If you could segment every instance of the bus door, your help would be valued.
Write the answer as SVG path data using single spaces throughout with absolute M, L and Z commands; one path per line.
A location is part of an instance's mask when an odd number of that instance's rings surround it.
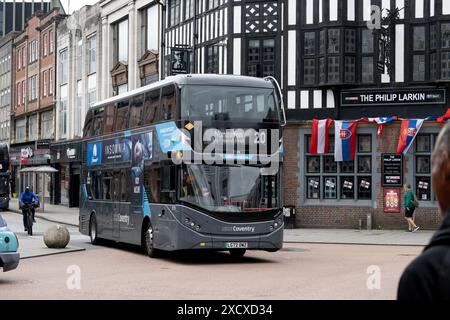
M 120 217 L 121 219 L 120 210 L 120 188 L 121 190 L 120 181 L 120 172 L 114 172 L 113 175 L 113 182 L 112 209 L 112 233 L 113 237 L 115 240 L 119 240 L 120 236 Z

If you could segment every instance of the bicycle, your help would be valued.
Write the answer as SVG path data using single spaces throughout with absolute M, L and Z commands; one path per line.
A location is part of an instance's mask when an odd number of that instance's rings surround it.
M 34 203 L 30 204 L 24 204 L 23 206 L 24 210 L 24 214 L 26 214 L 26 224 L 28 235 L 31 236 L 33 235 L 33 217 L 32 210 L 30 209 L 35 208 L 35 207 Z

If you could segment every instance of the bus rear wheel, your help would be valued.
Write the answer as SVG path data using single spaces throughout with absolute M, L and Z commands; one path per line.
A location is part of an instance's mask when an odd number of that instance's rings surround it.
M 246 252 L 246 249 L 233 249 L 229 250 L 230 253 L 233 258 L 239 258 L 244 256 Z
M 97 230 L 97 226 L 96 219 L 95 215 L 92 215 L 90 220 L 89 231 L 90 238 L 91 244 L 96 245 L 100 242 L 99 241 Z
M 144 226 L 143 230 L 142 245 L 144 250 L 148 256 L 152 258 L 156 258 L 158 256 L 159 250 L 155 249 L 153 245 L 154 243 L 154 231 L 151 222 L 147 222 Z

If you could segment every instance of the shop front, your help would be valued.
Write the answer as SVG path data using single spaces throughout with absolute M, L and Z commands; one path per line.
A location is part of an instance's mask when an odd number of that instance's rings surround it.
M 59 191 L 56 196 L 56 200 L 59 204 L 71 207 L 79 207 L 80 178 L 81 162 L 81 142 L 77 141 L 68 142 L 52 143 L 50 148 L 51 150 L 51 163 L 59 170 L 57 181 L 58 181 Z
M 407 227 L 404 217 L 403 206 L 404 193 L 402 187 L 404 183 L 409 183 L 421 203 L 416 212 L 416 223 L 424 229 L 437 229 L 442 221 L 435 194 L 431 182 L 431 154 L 442 125 L 435 120 L 444 114 L 450 106 L 446 102 L 448 93 L 446 88 L 422 88 L 364 89 L 343 91 L 339 92 L 338 119 L 330 114 L 329 118 L 351 122 L 357 122 L 356 136 L 352 146 L 353 160 L 337 161 L 335 155 L 342 143 L 342 139 L 348 139 L 349 133 L 344 134 L 342 129 L 335 131 L 336 124 L 334 120 L 328 131 L 328 148 L 321 154 L 311 153 L 312 120 L 290 121 L 284 132 L 285 154 L 284 171 L 285 205 L 292 205 L 296 207 L 297 226 L 304 227 L 343 228 L 371 228 L 402 229 Z M 414 140 L 405 154 L 398 152 L 402 121 L 406 119 L 424 120 L 422 127 L 407 133 L 415 136 Z
M 41 141 L 29 144 L 13 145 L 10 149 L 10 157 L 12 173 L 11 188 L 11 193 L 17 198 L 27 185 L 38 195 L 45 194 L 46 199 L 44 200 L 48 203 L 54 203 L 55 197 L 54 191 L 55 179 L 55 174 L 51 173 L 36 175 L 33 172 L 36 167 L 47 167 L 50 163 L 50 155 L 49 142 L 45 141 Z M 29 168 L 34 170 L 23 170 Z

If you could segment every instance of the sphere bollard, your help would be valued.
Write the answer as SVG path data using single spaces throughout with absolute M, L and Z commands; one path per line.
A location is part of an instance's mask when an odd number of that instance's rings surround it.
M 55 248 L 60 249 L 65 248 L 68 244 L 70 240 L 70 234 L 67 228 L 63 226 L 57 225 L 49 228 L 45 233 L 43 238 L 44 242 L 48 248 Z

